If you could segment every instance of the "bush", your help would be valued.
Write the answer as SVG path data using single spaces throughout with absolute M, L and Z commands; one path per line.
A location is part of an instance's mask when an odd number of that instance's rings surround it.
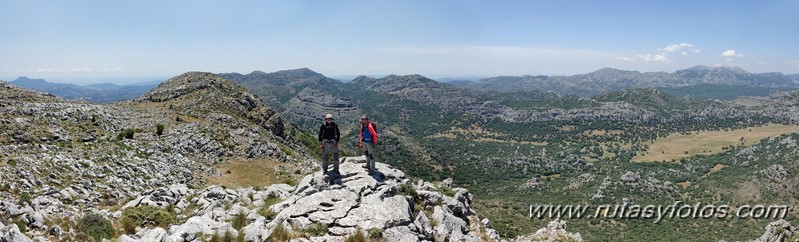
M 366 242 L 368 241 L 365 236 L 361 229 L 358 229 L 355 234 L 352 235 L 347 237 L 344 241 L 345 242 Z
M 379 228 L 374 228 L 369 230 L 369 238 L 372 239 L 379 239 L 383 237 L 383 230 Z
M 160 136 L 163 135 L 163 134 L 165 127 L 163 124 L 157 124 L 156 127 L 156 135 Z
M 118 140 L 128 139 L 132 139 L 134 138 L 135 130 L 131 128 L 128 128 L 123 131 L 117 136 Z
M 79 221 L 78 226 L 78 231 L 87 235 L 95 239 L 95 241 L 99 241 L 103 239 L 107 239 L 111 238 L 114 232 L 114 229 L 110 221 L 98 214 L 90 214 L 85 216 Z
M 125 210 L 122 214 L 120 220 L 126 233 L 131 234 L 135 232 L 135 228 L 142 226 L 150 225 L 158 227 L 166 228 L 177 221 L 176 216 L 172 211 L 168 211 L 160 207 L 148 206 L 141 206 L 139 207 L 132 207 Z
M 413 197 L 413 198 L 417 198 L 418 196 L 417 190 L 413 189 L 412 185 L 408 184 L 402 184 L 400 187 L 400 194 Z
M 22 192 L 19 199 L 19 203 L 23 205 L 26 203 L 32 205 L 32 200 L 31 195 L 27 192 Z
M 275 212 L 266 205 L 265 205 L 259 209 L 258 214 L 265 217 L 267 220 L 271 220 L 275 218 L 277 214 L 276 212 Z
M 247 224 L 247 219 L 246 214 L 242 211 L 238 211 L 240 212 L 236 214 L 231 222 L 234 229 L 239 230 Z
M 327 224 L 315 223 L 303 228 L 302 232 L 306 235 L 311 237 L 315 237 L 324 236 L 327 232 L 328 228 Z
M 290 241 L 292 238 L 291 234 L 289 234 L 288 230 L 287 232 L 283 225 L 282 221 L 277 224 L 277 225 L 270 235 L 267 239 L 268 242 L 277 242 Z
M 21 233 L 23 233 L 23 234 L 27 232 L 27 223 L 24 222 L 20 220 L 17 220 L 13 223 L 17 225 Z

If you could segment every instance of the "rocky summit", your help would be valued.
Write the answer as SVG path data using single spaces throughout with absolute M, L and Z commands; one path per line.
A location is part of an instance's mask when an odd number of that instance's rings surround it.
M 361 231 L 366 237 L 381 238 L 387 241 L 500 241 L 499 235 L 492 229 L 488 220 L 480 220 L 470 205 L 472 197 L 468 190 L 460 188 L 448 188 L 421 181 L 413 182 L 401 171 L 382 163 L 377 163 L 378 174 L 369 175 L 363 167 L 362 158 L 345 158 L 340 170 L 339 181 L 332 181 L 329 177 L 319 172 L 308 175 L 296 186 L 277 184 L 261 188 L 245 188 L 236 190 L 213 186 L 200 190 L 188 189 L 179 185 L 155 189 L 129 202 L 125 207 L 140 206 L 157 206 L 166 208 L 170 201 L 177 203 L 176 212 L 181 213 L 186 209 L 197 208 L 184 223 L 163 228 L 141 229 L 136 233 L 120 237 L 119 241 L 192 241 L 198 238 L 209 238 L 215 235 L 229 234 L 233 237 L 242 237 L 244 241 L 259 241 L 289 239 L 296 241 L 343 241 Z M 241 216 L 243 222 L 236 222 L 236 216 Z

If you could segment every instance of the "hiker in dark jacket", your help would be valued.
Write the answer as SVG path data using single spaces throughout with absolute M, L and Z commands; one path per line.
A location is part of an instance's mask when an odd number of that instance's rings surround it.
M 366 115 L 364 115 L 361 120 L 360 135 L 359 145 L 363 150 L 367 158 L 367 167 L 369 174 L 373 174 L 375 170 L 374 145 L 377 143 L 378 137 L 376 130 L 376 125 L 370 121 Z
M 327 175 L 328 167 L 328 162 L 329 154 L 332 153 L 334 161 L 333 164 L 333 173 L 338 174 L 339 170 L 338 145 L 340 138 L 340 134 L 339 129 L 336 123 L 334 122 L 332 114 L 326 114 L 324 123 L 321 126 L 319 131 L 318 138 L 321 147 L 323 151 L 322 171 Z

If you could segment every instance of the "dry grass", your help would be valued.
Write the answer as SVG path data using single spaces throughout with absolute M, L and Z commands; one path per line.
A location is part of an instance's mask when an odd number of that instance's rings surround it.
M 525 141 L 507 140 L 503 139 L 506 135 L 499 133 L 489 131 L 484 129 L 478 125 L 471 125 L 468 129 L 454 128 L 450 130 L 440 133 L 428 136 L 426 138 L 436 138 L 457 139 L 459 134 L 465 136 L 474 136 L 474 138 L 466 138 L 469 140 L 479 142 L 492 142 L 503 143 L 524 144 L 529 145 L 544 146 L 548 144 L 545 142 L 533 142 Z
M 770 124 L 765 126 L 748 128 L 728 131 L 710 131 L 688 134 L 672 134 L 665 138 L 660 138 L 650 145 L 646 154 L 640 153 L 631 160 L 637 162 L 667 161 L 690 157 L 697 154 L 712 154 L 721 152 L 723 147 L 734 145 L 743 145 L 747 146 L 757 144 L 761 139 L 779 135 L 799 132 L 799 126 L 791 126 L 779 124 Z
M 755 107 L 765 105 L 771 99 L 768 97 L 740 97 L 730 102 L 733 103 L 731 104 L 747 107 Z
M 564 126 L 560 126 L 556 127 L 558 130 L 563 131 L 571 131 L 575 129 L 577 127 L 573 125 L 562 125 Z
M 232 161 L 228 163 L 216 165 L 222 176 L 206 176 L 206 184 L 222 185 L 228 187 L 261 187 L 272 184 L 281 183 L 287 178 L 296 179 L 294 172 L 295 168 L 293 164 L 279 162 L 267 159 L 252 159 L 248 160 Z
M 692 183 L 689 181 L 683 181 L 685 182 L 680 182 L 676 184 L 678 185 L 685 189 L 686 188 L 690 187 Z
M 702 176 L 703 178 L 708 176 L 709 175 L 720 171 L 727 166 L 723 164 L 718 164 L 718 163 L 713 166 L 707 173 Z

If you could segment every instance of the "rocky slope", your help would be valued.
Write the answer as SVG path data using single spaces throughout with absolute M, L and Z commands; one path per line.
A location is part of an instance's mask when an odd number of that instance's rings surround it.
M 233 161 L 266 160 L 280 164 L 312 164 L 305 150 L 289 135 L 284 132 L 285 125 L 279 115 L 263 103 L 260 98 L 246 92 L 231 82 L 209 73 L 187 73 L 167 81 L 137 101 L 100 105 L 69 101 L 46 94 L 18 88 L 0 81 L 0 172 L 0 222 L 23 227 L 29 236 L 46 239 L 54 226 L 60 226 L 67 241 L 79 235 L 75 225 L 63 221 L 75 221 L 89 213 L 109 214 L 111 209 L 147 190 L 174 184 L 183 184 L 190 187 L 203 185 L 207 177 L 215 177 L 221 175 L 214 165 Z M 296 172 L 310 172 L 309 165 L 295 165 L 302 168 Z
M 341 168 L 341 178 L 337 181 L 330 181 L 319 171 L 307 176 L 296 186 L 277 184 L 259 189 L 247 188 L 235 190 L 212 186 L 200 191 L 176 187 L 157 189 L 130 202 L 125 206 L 157 206 L 166 207 L 167 203 L 154 201 L 177 201 L 176 209 L 181 213 L 188 208 L 195 209 L 183 225 L 172 225 L 167 228 L 140 229 L 135 235 L 123 235 L 119 241 L 181 241 L 186 238 L 228 233 L 235 237 L 243 237 L 245 241 L 261 241 L 277 238 L 277 230 L 285 231 L 289 237 L 298 241 L 341 241 L 361 230 L 373 238 L 381 238 L 387 241 L 500 241 L 488 220 L 480 220 L 470 206 L 472 196 L 466 189 L 435 186 L 428 182 L 419 181 L 413 182 L 402 172 L 382 163 L 377 164 L 378 174 L 371 176 L 362 167 L 364 160 L 359 158 L 345 158 Z M 231 222 L 237 214 L 246 218 L 245 223 L 234 226 Z M 442 188 L 453 192 L 449 195 L 439 192 Z

